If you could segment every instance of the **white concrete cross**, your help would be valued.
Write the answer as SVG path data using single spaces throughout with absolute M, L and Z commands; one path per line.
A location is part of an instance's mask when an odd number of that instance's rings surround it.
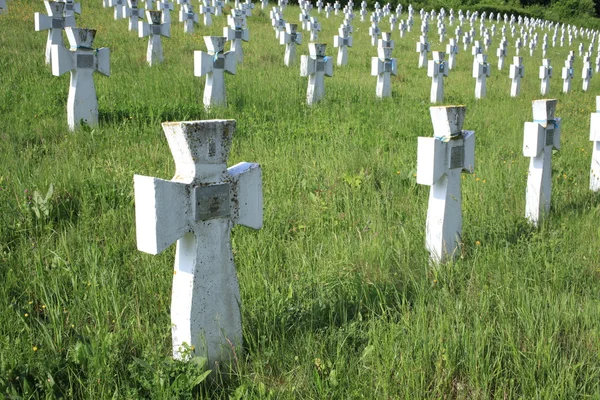
M 126 15 L 129 19 L 129 31 L 138 31 L 138 27 L 139 19 L 143 18 L 144 13 L 144 9 L 139 7 L 138 0 L 128 0 L 128 6 L 126 11 Z
M 339 1 L 340 0 L 336 0 L 334 4 L 334 10 L 335 10 L 334 14 L 337 15 L 338 15 L 339 11 L 341 7 L 341 5 Z
M 593 71 L 592 66 L 589 60 L 589 55 L 586 62 L 584 59 L 584 61 L 582 71 L 582 75 L 583 83 L 582 87 L 583 91 L 587 91 L 589 88 L 590 79 L 591 79 Z
M 280 44 L 286 45 L 284 59 L 284 64 L 289 67 L 295 62 L 296 56 L 296 46 L 302 43 L 302 34 L 297 31 L 297 24 L 285 23 L 286 29 L 280 36 Z
M 134 175 L 137 250 L 155 255 L 161 253 L 176 242 L 171 309 L 173 358 L 184 359 L 187 347 L 193 349 L 193 356 L 208 357 L 210 369 L 230 366 L 236 352 L 242 349 L 242 332 L 239 288 L 231 245 L 231 229 L 237 224 L 260 230 L 263 219 L 262 172 L 259 164 L 243 162 L 227 169 L 226 165 L 236 124 L 234 120 L 208 120 L 210 121 L 168 122 L 162 124 L 176 167 L 175 177 L 170 181 L 141 175 Z
M 162 22 L 165 23 L 171 23 L 170 11 L 174 10 L 174 3 L 168 0 L 158 0 L 156 3 L 157 10 L 162 11 Z
M 170 37 L 170 23 L 163 23 L 162 20 L 163 11 L 146 10 L 146 18 L 148 23 L 139 20 L 138 29 L 138 36 L 141 38 L 149 36 L 147 52 L 147 61 L 150 66 L 163 62 L 163 54 L 161 36 Z
M 391 14 L 389 18 L 390 27 L 390 31 L 392 31 L 393 32 L 395 30 L 398 19 L 396 15 L 395 14 Z
M 65 3 L 65 7 L 64 11 L 65 15 L 66 18 L 73 16 L 74 18 L 74 14 L 81 14 L 81 3 L 77 3 L 73 0 L 60 0 Z
M 398 27 L 398 28 L 400 32 L 400 38 L 404 38 L 405 35 L 408 28 L 408 26 L 405 20 L 400 20 Z
M 65 18 L 64 13 L 65 3 L 50 1 L 44 1 L 44 4 L 47 11 L 48 15 L 44 15 L 38 12 L 34 13 L 35 31 L 48 30 L 48 36 L 46 44 L 45 57 L 46 64 L 51 64 L 52 45 L 64 46 L 62 31 L 67 27 L 75 27 L 75 21 L 74 17 Z
M 185 4 L 180 8 L 179 15 L 179 21 L 184 23 L 184 33 L 188 33 L 192 34 L 194 31 L 195 24 L 197 24 L 199 20 L 199 17 L 197 13 L 195 13 L 191 4 Z M 203 6 L 199 7 L 202 11 Z M 206 21 L 206 13 L 205 15 L 205 23 Z
M 337 63 L 338 66 L 343 66 L 347 65 L 348 59 L 348 47 L 352 47 L 353 43 L 353 39 L 348 28 L 344 25 L 338 29 L 338 35 L 334 35 L 334 48 L 338 48 L 338 52 Z
M 391 95 L 391 80 L 390 82 L 391 75 L 396 76 L 397 74 L 397 62 L 396 58 L 392 58 L 392 48 L 386 47 L 378 47 L 378 57 L 373 57 L 371 65 L 371 76 L 377 76 L 376 96 L 379 98 L 390 97 Z
M 552 184 L 551 177 L 551 160 L 553 149 L 560 150 L 560 118 L 555 118 L 555 111 L 557 100 L 533 100 L 533 122 L 524 122 L 524 134 L 523 155 L 531 158 L 527 182 L 526 199 L 526 208 L 525 217 L 536 226 L 541 218 L 549 212 L 551 196 L 551 188 Z
M 246 16 L 252 16 L 252 12 L 255 7 L 251 0 L 246 0 L 245 3 L 242 4 L 242 8 L 244 11 Z
M 203 4 L 200 8 L 199 13 L 204 15 L 203 16 L 203 22 L 205 26 L 212 26 L 212 15 L 215 14 L 215 7 L 211 5 L 211 4 L 210 0 L 203 0 Z
M 434 130 L 434 137 L 418 137 L 417 183 L 431 186 L 427 216 L 426 229 L 426 247 L 430 253 L 430 260 L 434 263 L 442 263 L 453 259 L 460 251 L 459 247 L 462 240 L 462 207 L 461 176 L 462 172 L 474 173 L 475 132 L 461 130 L 467 109 L 463 106 L 450 106 L 446 107 L 431 107 L 430 111 Z
M 317 12 L 320 14 L 322 12 L 324 4 L 322 0 L 317 0 L 316 4 L 317 8 Z
M 222 10 L 225 4 L 224 3 L 222 0 L 212 0 L 212 7 L 214 7 L 214 15 L 216 16 L 220 16 L 223 14 Z
M 449 69 L 445 62 L 445 52 L 432 51 L 433 59 L 428 61 L 428 76 L 432 78 L 432 83 L 430 97 L 431 103 L 444 103 L 444 77 L 448 76 L 448 71 Z
M 565 61 L 565 65 L 562 69 L 563 89 L 563 93 L 568 93 L 571 89 L 571 80 L 572 80 L 574 76 L 573 61 L 571 57 L 570 57 Z
M 522 57 L 514 56 L 513 59 L 513 64 L 510 65 L 509 74 L 510 79 L 511 77 L 511 92 L 510 90 L 511 97 L 517 97 L 520 92 L 520 85 L 521 87 L 520 81 L 524 76 L 524 67 Z
M 486 79 L 490 76 L 491 70 L 489 63 L 487 61 L 487 55 L 482 54 L 478 54 L 475 59 L 473 63 L 473 77 L 476 78 L 475 97 L 476 99 L 480 99 L 486 97 Z
M 449 70 L 452 70 L 455 66 L 456 55 L 459 53 L 459 48 L 457 43 L 457 39 L 453 38 L 449 38 L 449 44 L 446 45 L 446 53 L 447 53 L 449 57 L 448 61 L 448 65 L 447 65 Z
M 478 54 L 483 54 L 483 49 L 479 40 L 476 40 L 473 45 L 472 48 L 472 54 L 474 58 L 476 58 Z
M 497 48 L 498 66 L 498 70 L 503 70 L 504 60 L 507 55 L 507 51 L 505 43 L 501 42 L 498 48 Z
M 425 67 L 427 64 L 427 54 L 430 50 L 430 44 L 428 41 L 426 36 L 420 36 L 419 42 L 417 42 L 416 47 L 416 52 L 420 54 L 419 55 L 418 67 L 421 68 Z
M 286 20 L 283 18 L 283 14 L 275 14 L 275 18 L 272 19 L 272 25 L 274 29 L 275 33 L 275 37 L 278 41 L 279 40 L 281 35 L 285 32 Z
M 327 19 L 329 18 L 331 13 L 333 10 L 333 8 L 330 3 L 326 3 L 325 10 L 326 17 Z
M 462 38 L 463 44 L 463 49 L 465 52 L 468 51 L 469 46 L 471 42 L 471 37 L 469 32 L 465 32 L 465 33 Z
M 96 30 L 66 27 L 65 30 L 71 47 L 71 51 L 62 45 L 52 45 L 52 72 L 56 77 L 70 71 L 70 86 L 67 104 L 67 119 L 70 130 L 76 130 L 82 123 L 90 126 L 98 126 L 98 102 L 92 74 L 96 71 L 110 77 L 110 50 L 106 48 L 94 49 L 93 45 Z
M 381 32 L 376 22 L 373 22 L 370 27 L 369 30 L 369 34 L 371 37 L 371 42 L 372 46 L 376 46 L 377 44 L 378 38 Z
M 541 95 L 548 95 L 550 88 L 550 78 L 552 78 L 552 74 L 551 59 L 542 59 L 542 65 L 539 69 L 539 77 L 541 80 Z
M 440 43 L 443 43 L 445 38 L 446 30 L 445 26 L 442 23 L 439 27 L 438 25 L 438 32 L 439 38 Z
M 595 192 L 600 191 L 600 96 L 596 96 L 596 113 L 591 113 L 590 128 L 590 139 L 593 143 L 592 157 L 590 175 L 590 189 Z
M 318 22 L 316 17 L 310 17 L 309 24 L 310 37 L 310 41 L 314 42 L 318 40 L 318 34 L 321 30 L 321 24 Z
M 248 28 L 245 28 L 243 24 L 243 19 L 239 17 L 234 17 L 229 20 L 230 27 L 223 27 L 223 36 L 227 38 L 227 41 L 231 41 L 231 46 L 230 50 L 235 52 L 237 59 L 237 63 L 243 63 L 243 58 L 242 41 L 249 42 L 249 33 Z
M 123 19 L 126 17 L 127 13 L 128 6 L 126 0 L 108 0 L 108 3 L 109 7 L 113 7 L 114 9 L 114 19 L 117 20 Z
M 264 10 L 268 7 L 268 0 L 261 0 L 261 9 Z
M 307 92 L 307 104 L 312 105 L 320 100 L 325 95 L 324 78 L 326 76 L 331 77 L 333 74 L 333 63 L 330 57 L 325 56 L 326 48 L 326 44 L 314 43 L 309 43 L 309 56 L 302 55 L 301 60 L 300 76 L 309 78 Z
M 381 33 L 381 37 L 382 38 L 378 39 L 378 43 L 377 47 L 388 47 L 392 49 L 392 51 L 395 47 L 395 42 L 392 38 L 392 33 L 390 32 L 383 32 Z
M 234 75 L 236 72 L 236 57 L 234 51 L 224 52 L 224 48 L 227 38 L 216 36 L 204 36 L 204 40 L 207 47 L 208 53 L 197 51 L 194 52 L 194 75 L 200 77 L 206 75 L 206 82 L 204 91 L 203 102 L 206 109 L 215 106 L 226 106 L 226 93 L 224 81 L 224 72 Z

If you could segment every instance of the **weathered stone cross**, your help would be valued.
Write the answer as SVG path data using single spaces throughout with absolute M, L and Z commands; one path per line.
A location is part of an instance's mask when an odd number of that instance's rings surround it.
M 323 97 L 325 92 L 324 83 L 324 76 L 332 77 L 333 73 L 333 63 L 330 57 L 325 56 L 326 48 L 326 44 L 316 43 L 309 43 L 309 56 L 302 55 L 301 60 L 301 67 L 300 76 L 309 78 L 307 92 L 307 104 L 312 105 L 317 102 Z
M 478 54 L 475 59 L 473 65 L 473 77 L 476 78 L 475 97 L 476 99 L 480 99 L 485 97 L 486 93 L 486 78 L 489 77 L 491 72 L 489 63 L 487 63 L 487 55 L 482 54 Z
M 510 65 L 509 76 L 512 80 L 511 85 L 511 97 L 517 97 L 520 92 L 520 81 L 524 76 L 524 66 L 522 61 L 522 57 L 514 56 L 513 59 L 513 64 Z
M 541 94 L 546 96 L 549 92 L 550 88 L 550 78 L 552 78 L 552 74 L 551 59 L 542 59 L 542 65 L 539 69 L 539 77 L 541 80 Z
M 155 255 L 160 253 L 177 241 L 174 271 L 171 308 L 173 356 L 181 360 L 191 347 L 193 355 L 208 357 L 210 369 L 226 366 L 233 361 L 234 352 L 242 349 L 242 332 L 239 287 L 231 245 L 230 232 L 235 225 L 242 225 L 255 229 L 262 228 L 263 210 L 261 169 L 259 164 L 243 162 L 227 169 L 226 164 L 235 127 L 234 120 L 214 120 L 210 121 L 172 122 L 162 124 L 177 169 L 172 181 L 138 175 L 133 176 L 136 205 L 136 235 L 138 250 Z
M 146 17 L 149 22 L 139 21 L 138 28 L 138 36 L 141 38 L 149 36 L 147 51 L 147 61 L 150 66 L 163 62 L 163 54 L 161 36 L 170 37 L 170 23 L 162 23 L 162 11 L 146 10 Z
M 204 40 L 207 47 L 208 53 L 197 51 L 194 52 L 194 75 L 200 77 L 206 75 L 206 82 L 204 91 L 203 102 L 206 108 L 213 106 L 226 106 L 226 93 L 224 81 L 224 73 L 226 72 L 232 75 L 236 73 L 236 57 L 234 52 L 224 52 L 224 47 L 227 40 L 225 37 L 211 36 L 204 36 Z
M 296 46 L 302 43 L 302 34 L 297 32 L 297 24 L 285 23 L 286 30 L 280 34 L 280 44 L 286 44 L 284 60 L 285 65 L 289 67 L 295 62 L 296 56 Z
M 448 76 L 448 67 L 444 61 L 445 53 L 435 51 L 431 54 L 433 55 L 433 60 L 429 60 L 428 65 L 428 76 L 432 78 L 432 83 L 430 95 L 431 103 L 444 103 L 444 77 Z
M 70 71 L 70 86 L 67 105 L 67 117 L 69 128 L 74 131 L 82 122 L 90 126 L 98 126 L 98 103 L 93 78 L 93 72 L 97 71 L 103 75 L 110 76 L 110 50 L 107 48 L 93 49 L 93 44 L 96 32 L 95 30 L 69 27 L 65 29 L 71 47 L 71 51 L 61 45 L 52 45 L 52 72 L 56 77 Z
M 430 111 L 434 130 L 434 137 L 418 137 L 417 183 L 431 186 L 426 227 L 426 247 L 430 253 L 431 262 L 438 263 L 453 259 L 459 251 L 459 245 L 462 233 L 462 209 L 461 175 L 463 171 L 473 174 L 474 166 L 475 132 L 461 130 L 467 109 L 463 106 L 450 106 L 446 107 L 431 107 Z
M 527 183 L 526 198 L 526 210 L 525 215 L 534 225 L 538 224 L 539 220 L 549 212 L 551 196 L 551 160 L 553 149 L 560 150 L 560 119 L 554 116 L 557 100 L 533 100 L 533 122 L 524 122 L 524 133 L 523 156 L 531 158 Z
M 45 58 L 46 64 L 51 64 L 51 58 L 52 46 L 55 45 L 64 46 L 62 31 L 67 27 L 75 27 L 75 21 L 74 17 L 65 17 L 64 14 L 65 3 L 50 1 L 44 1 L 44 2 L 48 15 L 44 15 L 38 12 L 34 13 L 35 31 L 48 30 L 48 38 L 46 43 Z
M 338 35 L 334 35 L 334 47 L 338 49 L 337 66 L 343 66 L 347 65 L 348 59 L 348 47 L 352 47 L 353 43 L 353 39 L 350 35 L 349 30 L 345 24 L 338 29 Z
M 243 57 L 242 40 L 248 42 L 249 40 L 249 33 L 248 28 L 244 28 L 244 19 L 241 17 L 233 17 L 229 19 L 229 23 L 230 27 L 223 27 L 223 36 L 227 38 L 227 41 L 231 41 L 231 45 L 230 50 L 236 54 L 237 63 L 243 63 Z
M 376 96 L 380 98 L 389 97 L 391 96 L 391 84 L 390 79 L 391 75 L 397 75 L 397 60 L 392 57 L 392 49 L 387 47 L 378 47 L 378 57 L 372 57 L 371 70 L 371 76 L 377 76 Z

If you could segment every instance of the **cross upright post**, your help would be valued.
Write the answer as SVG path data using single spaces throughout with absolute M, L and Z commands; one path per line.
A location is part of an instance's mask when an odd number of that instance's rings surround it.
M 242 332 L 239 287 L 231 245 L 231 229 L 237 224 L 260 230 L 263 221 L 262 174 L 260 164 L 242 162 L 228 169 L 226 164 L 236 124 L 234 120 L 210 120 L 212 121 L 168 122 L 162 124 L 176 167 L 175 177 L 170 181 L 136 174 L 134 180 L 137 246 L 140 251 L 154 255 L 161 253 L 176 242 L 171 308 L 173 358 L 183 360 L 187 355 L 208 357 L 210 369 L 230 366 L 235 356 L 242 348 Z
M 371 76 L 377 76 L 376 96 L 379 98 L 390 97 L 392 91 L 390 79 L 391 75 L 396 76 L 397 74 L 397 62 L 396 58 L 392 58 L 392 53 L 393 49 L 388 47 L 378 47 L 378 57 L 373 57 L 371 65 Z
M 106 76 L 110 76 L 110 50 L 106 48 L 94 49 L 93 44 L 96 32 L 92 29 L 72 28 L 68 26 L 65 30 L 72 50 L 70 50 L 61 45 L 52 45 L 52 72 L 56 77 L 70 71 L 70 86 L 67 104 L 67 119 L 70 130 L 75 130 L 83 123 L 89 126 L 98 126 L 98 102 L 92 74 L 96 71 Z
M 550 78 L 552 78 L 552 74 L 551 59 L 542 59 L 542 65 L 539 69 L 539 77 L 541 80 L 541 94 L 546 96 L 549 92 L 550 88 Z
M 161 36 L 170 37 L 170 23 L 165 23 L 162 19 L 163 11 L 146 10 L 146 16 L 148 23 L 139 20 L 138 27 L 138 36 L 141 38 L 149 36 L 147 52 L 147 61 L 150 66 L 163 62 L 163 54 Z
M 377 44 L 378 38 L 381 32 L 381 31 L 376 22 L 372 22 L 372 23 L 369 29 L 369 34 L 371 37 L 371 44 L 374 46 L 378 45 Z
M 511 97 L 517 97 L 520 92 L 520 81 L 524 76 L 524 66 L 522 61 L 522 57 L 514 56 L 513 59 L 513 64 L 510 65 L 509 76 L 511 79 Z
M 338 29 L 338 35 L 334 35 L 334 48 L 338 48 L 338 52 L 337 63 L 338 66 L 343 66 L 347 65 L 348 59 L 348 47 L 352 47 L 353 43 L 353 39 L 350 35 L 349 29 L 344 25 Z
M 427 37 L 422 35 L 416 45 L 416 52 L 420 54 L 419 55 L 418 67 L 421 68 L 425 67 L 427 64 L 427 54 L 430 50 L 430 44 L 427 39 Z
M 226 106 L 226 93 L 224 81 L 224 72 L 234 75 L 236 72 L 236 59 L 234 51 L 224 52 L 224 47 L 227 39 L 225 37 L 211 36 L 204 36 L 204 40 L 207 47 L 208 53 L 197 51 L 194 52 L 194 75 L 200 77 L 206 75 L 206 81 L 203 100 L 204 105 L 207 109 L 213 106 Z
M 428 76 L 432 78 L 432 83 L 430 97 L 431 103 L 444 103 L 444 77 L 448 76 L 448 68 L 445 62 L 445 52 L 432 52 L 433 60 L 429 60 L 428 65 Z
M 296 46 L 302 43 L 302 34 L 297 31 L 297 24 L 285 23 L 286 28 L 285 31 L 280 34 L 280 44 L 285 44 L 284 64 L 289 67 L 295 62 L 296 56 Z
M 157 10 L 162 11 L 162 22 L 165 23 L 169 23 L 170 25 L 171 21 L 170 12 L 174 10 L 174 5 L 172 1 L 166 0 L 158 0 L 156 4 L 157 6 Z
M 590 189 L 595 192 L 600 191 L 600 96 L 596 96 L 596 113 L 591 113 L 590 126 L 590 139 L 593 143 L 592 159 L 590 173 Z
M 300 76 L 309 78 L 307 92 L 307 104 L 312 105 L 321 100 L 325 93 L 324 80 L 325 76 L 331 77 L 333 74 L 333 63 L 331 58 L 325 55 L 326 49 L 326 44 L 316 43 L 309 43 L 309 56 L 302 55 L 301 60 L 301 65 Z
M 550 206 L 552 181 L 551 180 L 551 160 L 553 149 L 560 150 L 560 118 L 554 117 L 557 100 L 544 100 L 533 100 L 533 122 L 524 122 L 524 133 L 523 156 L 531 158 L 528 175 L 526 195 L 526 210 L 525 215 L 528 220 L 535 225 L 549 212 Z
M 47 11 L 48 15 L 44 15 L 38 12 L 34 13 L 35 31 L 48 30 L 48 38 L 46 43 L 45 58 L 46 64 L 51 64 L 52 45 L 64 46 L 62 32 L 67 27 L 75 27 L 75 21 L 74 17 L 65 17 L 64 13 L 65 3 L 45 0 L 44 4 Z
M 430 111 L 433 125 L 434 137 L 418 137 L 417 183 L 431 186 L 426 226 L 426 247 L 430 253 L 430 260 L 434 263 L 442 263 L 453 259 L 460 251 L 459 247 L 462 240 L 462 207 L 461 172 L 474 173 L 475 132 L 461 130 L 467 109 L 463 106 L 449 106 L 447 107 L 431 107 Z

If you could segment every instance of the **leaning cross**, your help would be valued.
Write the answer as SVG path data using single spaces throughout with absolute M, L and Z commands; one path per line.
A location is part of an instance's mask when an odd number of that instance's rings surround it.
M 302 55 L 301 60 L 300 76 L 309 78 L 307 92 L 307 104 L 312 105 L 321 100 L 325 93 L 324 80 L 324 76 L 332 77 L 333 73 L 333 63 L 331 57 L 325 56 L 326 48 L 326 44 L 314 43 L 309 43 L 309 56 Z
M 590 174 L 590 189 L 595 192 L 600 191 L 600 96 L 596 96 L 596 112 L 591 114 L 590 127 L 590 139 L 593 143 L 592 160 Z
M 186 349 L 192 348 L 193 355 L 208 357 L 210 369 L 223 365 L 230 365 L 237 350 L 242 349 L 242 334 L 239 287 L 231 245 L 230 231 L 237 224 L 256 229 L 261 229 L 263 219 L 262 174 L 260 164 L 243 162 L 227 169 L 226 164 L 236 124 L 234 120 L 209 120 L 211 121 L 169 122 L 162 125 L 177 168 L 172 181 L 138 175 L 134 176 L 137 248 L 141 251 L 155 255 L 161 253 L 176 241 L 176 248 L 171 307 L 173 358 L 180 359 L 186 358 Z
M 48 15 L 44 15 L 38 12 L 34 13 L 35 31 L 48 30 L 48 38 L 46 43 L 45 58 L 46 64 L 51 64 L 51 53 L 52 45 L 64 46 L 62 31 L 67 27 L 75 27 L 75 21 L 74 17 L 65 17 L 64 14 L 65 3 L 50 1 L 44 1 L 44 2 Z
M 377 76 L 376 96 L 379 98 L 390 97 L 391 95 L 391 84 L 390 79 L 391 75 L 396 76 L 397 74 L 397 62 L 396 58 L 392 58 L 392 48 L 380 47 L 378 49 L 378 57 L 372 57 L 371 70 L 371 76 Z
M 523 155 L 531 158 L 528 175 L 526 195 L 526 209 L 525 216 L 536 226 L 540 219 L 549 212 L 551 196 L 551 160 L 553 149 L 560 150 L 560 119 L 554 116 L 557 100 L 533 100 L 533 122 L 524 122 L 524 134 Z
M 522 57 L 518 56 L 513 56 L 513 64 L 510 65 L 509 76 L 512 80 L 511 85 L 511 97 L 517 97 L 520 92 L 520 81 L 524 76 L 524 66 L 522 61 Z
M 296 56 L 296 46 L 302 43 L 302 34 L 297 32 L 297 24 L 286 23 L 285 26 L 286 27 L 285 32 L 280 33 L 280 44 L 286 44 L 284 60 L 285 65 L 289 67 L 295 62 Z
M 147 52 L 147 61 L 150 66 L 163 62 L 163 54 L 161 36 L 170 37 L 170 23 L 162 23 L 162 17 L 163 11 L 158 11 L 146 10 L 146 18 L 151 23 L 146 23 L 143 21 L 139 21 L 138 28 L 138 36 L 141 38 L 149 36 Z
M 71 47 L 71 51 L 61 45 L 52 45 L 52 72 L 56 77 L 70 71 L 70 86 L 67 105 L 67 119 L 70 130 L 75 130 L 82 122 L 90 126 L 98 126 L 98 103 L 93 78 L 93 72 L 97 71 L 106 76 L 110 76 L 110 52 L 109 48 L 92 49 L 96 30 L 69 27 L 65 29 Z
M 429 60 L 428 65 L 428 76 L 432 78 L 432 83 L 430 95 L 431 103 L 444 103 L 444 77 L 448 76 L 448 68 L 444 60 L 445 56 L 445 52 L 439 52 L 435 51 L 431 54 L 433 55 L 433 60 Z
M 236 73 L 236 60 L 234 52 L 224 52 L 224 47 L 227 39 L 225 37 L 211 36 L 204 36 L 204 40 L 209 53 L 198 51 L 194 51 L 194 75 L 200 77 L 206 75 L 206 81 L 203 100 L 206 109 L 212 106 L 226 106 L 226 94 L 224 82 L 224 71 L 232 75 Z
M 338 66 L 343 66 L 347 65 L 348 59 L 348 47 L 352 47 L 353 43 L 353 39 L 347 26 L 343 24 L 338 30 L 338 35 L 334 35 L 334 47 L 338 48 L 338 52 L 337 63 Z
M 426 246 L 430 254 L 431 261 L 435 263 L 441 263 L 454 258 L 459 251 L 459 245 L 462 233 L 462 209 L 461 176 L 462 171 L 473 173 L 474 167 L 475 132 L 461 130 L 467 109 L 463 106 L 450 106 L 446 107 L 431 107 L 430 111 L 434 130 L 434 137 L 418 137 L 417 183 L 431 186 L 427 216 L 426 229 Z
M 541 94 L 546 96 L 549 92 L 550 88 L 550 78 L 552 78 L 552 74 L 551 59 L 543 59 L 542 62 L 543 65 L 539 67 L 539 77 L 541 80 Z
M 491 72 L 489 63 L 487 63 L 487 55 L 482 54 L 478 54 L 475 59 L 473 65 L 473 77 L 476 78 L 475 97 L 476 99 L 480 99 L 485 97 L 486 93 L 486 78 L 489 77 Z

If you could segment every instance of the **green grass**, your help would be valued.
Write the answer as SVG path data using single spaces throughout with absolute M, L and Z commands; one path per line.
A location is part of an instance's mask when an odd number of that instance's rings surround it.
M 553 195 L 550 216 L 535 230 L 524 219 L 525 187 L 529 160 L 521 155 L 524 121 L 532 121 L 531 100 L 539 98 L 541 50 L 524 58 L 526 69 L 520 98 L 509 98 L 508 61 L 501 73 L 495 68 L 498 35 L 488 53 L 493 66 L 486 99 L 475 101 L 470 51 L 458 54 L 457 67 L 446 80 L 446 104 L 466 104 L 465 129 L 476 130 L 476 171 L 463 179 L 464 250 L 454 264 L 430 267 L 424 241 L 428 188 L 415 184 L 417 137 L 433 135 L 429 114 L 430 77 L 417 68 L 416 30 L 403 39 L 394 33 L 399 73 L 393 80 L 393 98 L 375 99 L 375 77 L 370 77 L 370 60 L 377 52 L 370 46 L 366 22 L 355 21 L 355 46 L 350 50 L 348 67 L 334 69 L 334 77 L 326 80 L 326 99 L 312 108 L 305 106 L 306 78 L 299 77 L 299 67 L 283 67 L 284 48 L 277 43 L 267 15 L 257 12 L 249 19 L 251 42 L 244 44 L 245 58 L 236 75 L 226 77 L 229 107 L 206 112 L 202 104 L 203 78 L 193 77 L 193 51 L 205 49 L 202 35 L 221 33 L 226 17 L 215 17 L 213 28 L 198 27 L 194 35 L 184 35 L 182 23 L 173 23 L 171 39 L 164 39 L 165 64 L 151 68 L 145 65 L 147 39 L 140 39 L 97 1 L 84 3 L 78 26 L 98 28 L 96 45 L 111 47 L 111 77 L 96 76 L 101 126 L 69 134 L 65 114 L 69 76 L 55 77 L 44 63 L 45 32 L 33 32 L 33 12 L 44 11 L 41 3 L 11 0 L 8 14 L 0 16 L 0 330 L 0 394 L 10 398 L 309 398 L 596 398 L 600 396 L 600 313 L 599 196 L 588 190 L 590 155 L 589 122 L 600 80 L 594 76 L 589 93 L 581 92 L 581 59 L 576 57 L 573 93 L 561 94 L 560 70 L 569 48 L 549 48 L 555 68 L 550 97 L 559 99 L 556 115 L 562 117 L 562 149 L 553 156 Z M 175 167 L 160 125 L 162 121 L 233 118 L 238 121 L 229 163 L 249 161 L 262 164 L 265 211 L 263 230 L 234 229 L 233 242 L 242 295 L 244 346 L 230 380 L 213 379 L 200 384 L 202 366 L 172 361 L 169 314 L 174 248 L 154 257 L 136 250 L 132 176 L 138 174 L 170 179 Z M 321 39 L 330 45 L 342 17 L 323 18 Z M 299 10 L 290 6 L 285 13 L 286 20 L 296 22 Z M 307 34 L 298 54 L 307 54 Z M 432 33 L 433 50 L 443 50 Z M 47 202 L 43 200 L 51 184 L 54 190 Z

